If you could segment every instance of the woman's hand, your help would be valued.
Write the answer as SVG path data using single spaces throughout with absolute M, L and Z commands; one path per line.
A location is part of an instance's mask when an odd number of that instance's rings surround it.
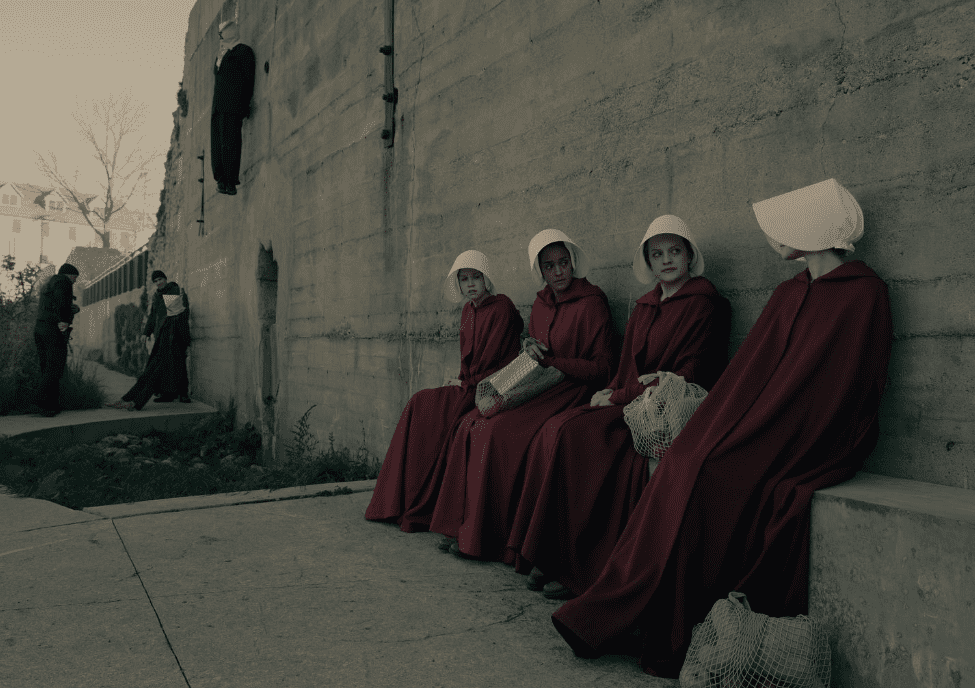
M 525 350 L 531 358 L 537 362 L 540 362 L 545 355 L 544 352 L 548 351 L 548 347 L 534 339 L 530 344 L 526 346 Z
M 614 404 L 609 399 L 614 390 L 610 389 L 604 389 L 594 394 L 590 403 L 591 407 L 610 406 Z
M 448 379 L 445 384 L 445 386 L 462 386 L 462 382 L 458 379 Z

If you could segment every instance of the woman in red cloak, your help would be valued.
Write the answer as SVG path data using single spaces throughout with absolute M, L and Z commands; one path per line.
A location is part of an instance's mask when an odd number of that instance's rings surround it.
M 417 391 L 404 409 L 390 444 L 365 518 L 371 520 L 395 521 L 404 532 L 426 531 L 429 527 L 432 509 L 427 506 L 431 494 L 436 494 L 443 473 L 443 464 L 439 459 L 458 421 L 473 408 L 477 383 L 511 362 L 518 355 L 523 319 L 508 296 L 497 294 L 490 276 L 488 258 L 481 252 L 470 250 L 457 257 L 445 281 L 444 294 L 453 302 L 467 301 L 462 310 L 460 331 L 461 369 L 458 377 L 442 387 Z
M 746 593 L 754 610 L 774 616 L 790 616 L 806 612 L 808 592 L 809 508 L 813 492 L 852 478 L 874 447 L 878 437 L 878 411 L 893 337 L 886 284 L 863 262 L 842 260 L 863 233 L 862 214 L 854 198 L 833 179 L 754 205 L 756 215 L 772 246 L 787 260 L 807 260 L 809 269 L 780 284 L 727 369 L 659 463 L 608 562 L 593 586 L 552 615 L 556 627 L 578 656 L 596 657 L 637 624 L 644 634 L 641 664 L 649 674 L 677 677 L 694 624 L 702 621 L 714 602 L 734 590 Z
M 516 408 L 485 418 L 476 409 L 463 418 L 447 450 L 444 479 L 434 512 L 431 530 L 459 540 L 450 546 L 452 554 L 499 560 L 504 552 L 512 520 L 520 496 L 528 447 L 545 422 L 556 414 L 587 402 L 595 391 L 605 385 L 609 377 L 611 350 L 611 324 L 607 298 L 602 290 L 584 278 L 589 265 L 582 250 L 561 231 L 549 229 L 534 236 L 529 247 L 530 264 L 537 281 L 547 284 L 538 294 L 532 308 L 525 350 L 543 366 L 553 366 L 566 375 L 560 383 Z
M 704 258 L 685 223 L 674 215 L 664 215 L 653 221 L 633 256 L 633 271 L 639 282 L 655 286 L 637 302 L 628 322 L 618 371 L 607 389 L 596 393 L 588 406 L 573 408 L 550 419 L 532 443 L 523 491 L 508 544 L 508 559 L 523 571 L 535 564 L 527 582 L 530 589 L 542 590 L 549 599 L 567 599 L 586 590 L 601 572 L 639 499 L 651 471 L 650 461 L 636 452 L 622 409 L 648 388 L 637 379 L 642 375 L 666 370 L 710 390 L 727 364 L 731 311 L 729 303 L 704 276 Z

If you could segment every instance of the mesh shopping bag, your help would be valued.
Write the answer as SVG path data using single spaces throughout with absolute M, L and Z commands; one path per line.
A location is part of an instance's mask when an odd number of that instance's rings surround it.
M 830 688 L 830 651 L 825 631 L 819 622 L 806 616 L 776 618 L 752 612 L 744 594 L 732 591 L 727 599 L 717 600 L 702 624 L 694 626 L 690 647 L 679 676 L 680 688 Z
M 706 390 L 693 383 L 687 383 L 683 377 L 669 372 L 659 372 L 638 377 L 641 384 L 647 384 L 654 379 L 659 379 L 658 385 L 647 389 L 624 408 L 624 419 L 631 431 L 637 452 L 646 457 L 659 460 L 707 395 Z
M 559 383 L 564 377 L 564 373 L 553 367 L 543 367 L 526 353 L 522 352 L 509 364 L 497 372 L 477 384 L 475 395 L 475 403 L 483 416 L 490 417 L 501 411 L 517 407 Z

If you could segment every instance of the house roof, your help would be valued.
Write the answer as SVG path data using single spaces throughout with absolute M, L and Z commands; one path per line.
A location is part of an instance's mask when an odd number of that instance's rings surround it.
M 81 212 L 70 207 L 72 205 L 71 196 L 66 190 L 55 187 L 43 187 L 26 183 L 0 181 L 0 186 L 8 184 L 21 193 L 23 202 L 15 206 L 0 204 L 0 215 L 18 217 L 83 226 L 87 224 Z M 142 229 L 143 223 L 151 227 L 155 222 L 145 212 L 124 209 L 113 214 L 108 223 L 108 230 L 137 232 Z M 65 202 L 65 210 L 49 210 L 45 208 L 47 196 L 56 191 Z M 96 200 L 99 196 L 86 193 L 82 195 L 90 201 Z
M 87 284 L 92 279 L 99 275 L 123 258 L 125 254 L 113 248 L 79 247 L 74 247 L 64 261 L 75 266 L 79 271 L 79 281 Z

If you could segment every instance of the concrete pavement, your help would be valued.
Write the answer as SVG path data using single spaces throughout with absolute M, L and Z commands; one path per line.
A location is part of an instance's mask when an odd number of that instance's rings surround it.
M 355 495 L 314 496 L 336 485 L 184 498 L 73 510 L 45 501 L 0 494 L 0 688 L 142 688 L 385 686 L 491 687 L 496 686 L 677 686 L 677 682 L 647 677 L 632 657 L 608 656 L 596 661 L 577 660 L 552 627 L 549 616 L 559 604 L 525 588 L 525 578 L 503 564 L 464 561 L 438 551 L 434 533 L 404 534 L 395 527 L 363 519 L 375 480 L 349 484 Z M 103 409 L 60 414 L 52 419 L 23 416 L 0 418 L 0 433 L 23 435 L 26 422 L 45 425 L 29 430 L 55 436 L 64 422 L 74 426 L 73 436 L 85 436 L 93 422 L 105 428 L 139 414 Z M 142 417 L 172 416 L 183 405 L 149 404 Z
M 0 687 L 13 688 L 69 686 L 198 688 L 224 686 L 674 686 L 678 683 L 644 676 L 632 657 L 608 656 L 596 661 L 577 660 L 555 631 L 549 617 L 558 604 L 524 588 L 524 577 L 502 564 L 464 561 L 438 551 L 434 534 L 405 534 L 392 526 L 365 521 L 362 516 L 372 494 L 368 491 L 349 495 L 252 503 L 156 513 L 137 515 L 138 505 L 127 505 L 129 516 L 112 518 L 68 509 L 44 501 L 0 495 Z

